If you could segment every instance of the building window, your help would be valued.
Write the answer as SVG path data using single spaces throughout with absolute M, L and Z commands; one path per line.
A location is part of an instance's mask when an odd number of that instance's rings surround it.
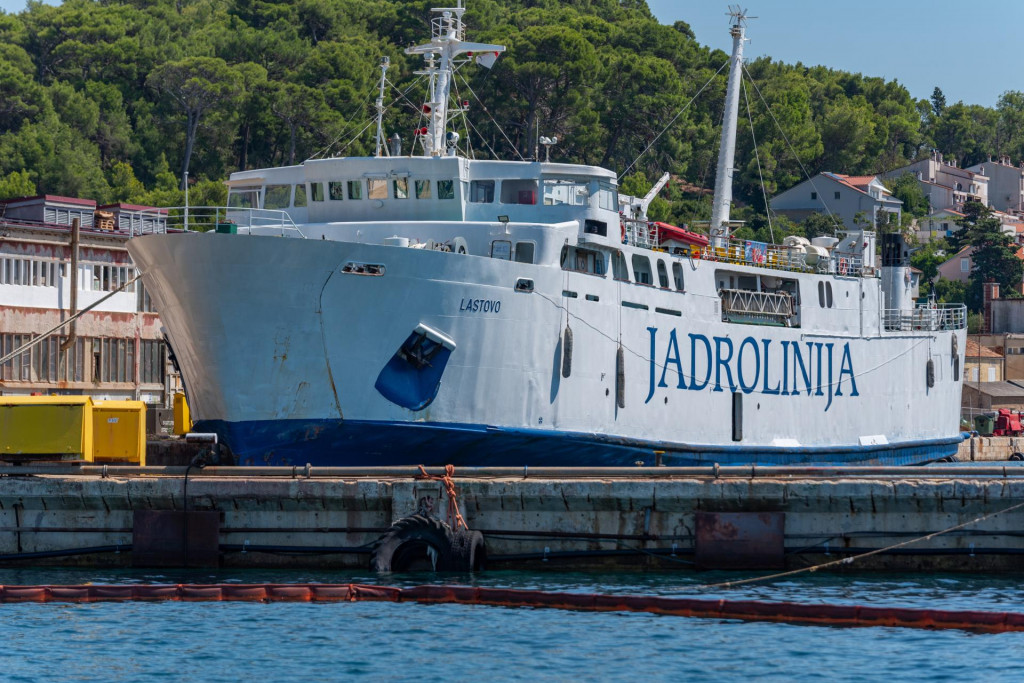
M 165 346 L 163 342 L 158 340 L 142 340 L 140 346 L 140 383 L 147 384 L 162 384 L 164 380 L 165 359 L 164 361 Z
M 961 273 L 968 273 L 970 270 L 970 262 L 968 258 L 960 258 L 960 269 Z
M 838 200 L 839 198 L 840 200 L 840 193 L 839 191 L 835 191 L 834 195 L 834 199 Z
M 811 192 L 810 195 L 811 200 L 817 200 L 818 197 L 817 192 Z

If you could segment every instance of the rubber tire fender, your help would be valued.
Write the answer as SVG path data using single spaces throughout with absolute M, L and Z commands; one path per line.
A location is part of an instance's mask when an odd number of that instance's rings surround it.
M 453 534 L 449 526 L 440 520 L 420 515 L 414 515 L 397 520 L 373 545 L 370 560 L 370 569 L 377 572 L 408 571 L 413 560 L 421 559 L 427 555 L 426 546 L 432 549 L 436 554 L 437 559 L 434 567 L 435 571 L 451 571 L 453 567 Z
M 452 554 L 453 570 L 474 572 L 484 570 L 486 563 L 486 548 L 483 534 L 479 531 L 465 529 L 457 531 L 453 536 L 452 543 Z

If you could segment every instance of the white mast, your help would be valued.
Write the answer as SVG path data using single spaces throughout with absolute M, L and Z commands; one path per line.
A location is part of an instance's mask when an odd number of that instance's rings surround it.
M 384 106 L 384 97 L 386 82 L 386 72 L 390 64 L 389 56 L 384 56 L 380 63 L 381 73 L 381 77 L 378 97 L 376 101 L 377 118 L 376 141 L 376 156 L 380 157 L 382 152 L 382 148 L 386 149 L 384 142 L 383 126 Z
M 426 56 L 426 69 L 415 73 L 430 76 L 430 100 L 424 104 L 423 110 L 428 122 L 423 139 L 424 157 L 444 154 L 446 129 L 448 121 L 448 105 L 456 56 L 467 53 L 480 65 L 490 68 L 499 54 L 505 50 L 504 46 L 465 42 L 465 27 L 462 19 L 465 9 L 460 0 L 455 8 L 432 8 L 432 12 L 440 14 L 431 20 L 432 38 L 430 43 L 405 49 L 406 54 L 422 54 Z M 435 62 L 438 57 L 441 63 Z
M 716 176 L 714 199 L 709 233 L 714 246 L 725 246 L 729 238 L 730 209 L 732 194 L 739 98 L 743 66 L 742 62 L 743 44 L 745 40 L 745 21 L 749 18 L 745 10 L 734 4 L 727 15 L 733 18 L 730 34 L 733 38 L 733 46 L 727 90 L 725 110 Z

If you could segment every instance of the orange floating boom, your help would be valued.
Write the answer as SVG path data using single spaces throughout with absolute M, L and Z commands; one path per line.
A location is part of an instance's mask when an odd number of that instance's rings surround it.
M 1024 631 L 1024 613 L 917 609 L 780 602 L 747 601 L 551 592 L 447 585 L 425 585 L 408 588 L 353 584 L 132 584 L 128 585 L 70 585 L 0 586 L 0 603 L 39 602 L 180 601 L 323 602 L 385 601 L 430 604 L 463 604 L 564 609 L 577 611 L 642 612 L 674 616 L 852 627 L 880 626 L 937 630 L 952 629 L 991 633 Z

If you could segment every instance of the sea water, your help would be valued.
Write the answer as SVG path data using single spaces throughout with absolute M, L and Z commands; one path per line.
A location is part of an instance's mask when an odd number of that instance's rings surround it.
M 846 628 L 685 618 L 635 613 L 590 613 L 546 609 L 380 603 L 137 603 L 0 604 L 0 679 L 7 681 L 251 681 L 406 680 L 741 680 L 900 681 L 905 680 L 1024 681 L 1024 633 L 990 634 L 886 628 Z M 0 569 L 3 584 L 282 582 L 355 582 L 402 586 L 444 582 L 508 588 L 686 597 L 771 600 L 880 606 L 1005 611 L 1024 611 L 1022 577 L 924 574 L 806 575 L 723 590 L 695 590 L 698 585 L 748 576 L 736 573 L 653 573 L 613 574 L 497 571 L 468 575 L 376 575 L 365 572 L 322 572 L 236 570 L 175 572 L 49 569 Z

